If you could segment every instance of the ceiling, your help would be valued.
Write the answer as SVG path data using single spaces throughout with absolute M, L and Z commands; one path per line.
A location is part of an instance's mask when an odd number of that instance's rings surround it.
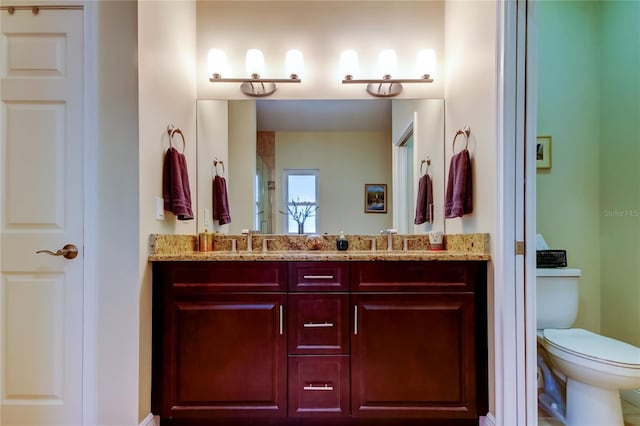
M 371 100 L 258 100 L 256 110 L 258 131 L 391 131 L 391 100 L 385 99 L 373 99 Z

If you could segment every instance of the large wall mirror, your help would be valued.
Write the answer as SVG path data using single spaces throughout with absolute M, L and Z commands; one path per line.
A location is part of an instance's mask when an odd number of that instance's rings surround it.
M 440 213 L 444 198 L 444 99 L 397 100 L 373 99 L 367 100 L 203 100 L 197 101 L 198 159 L 197 195 L 198 215 L 198 229 L 236 234 L 247 228 L 270 234 L 281 234 L 302 232 L 336 234 L 341 231 L 350 234 L 370 234 L 394 227 L 400 233 L 419 233 L 444 229 L 444 219 Z M 231 223 L 220 226 L 212 215 L 212 180 L 216 173 L 226 179 Z M 430 207 L 431 221 L 415 225 L 414 220 L 419 180 L 425 173 L 429 175 L 433 187 Z M 292 218 L 292 213 L 306 211 L 310 213 L 300 228 Z

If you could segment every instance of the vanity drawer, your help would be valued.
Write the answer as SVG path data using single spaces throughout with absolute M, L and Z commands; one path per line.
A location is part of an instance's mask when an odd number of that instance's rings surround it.
M 349 268 L 347 263 L 343 262 L 329 262 L 321 261 L 319 262 L 294 262 L 289 264 L 289 290 L 294 291 L 349 291 Z
M 317 293 L 305 293 L 303 294 L 289 294 L 289 325 L 288 329 L 289 339 L 289 354 L 349 354 L 349 294 Z
M 289 417 L 333 417 L 348 416 L 350 412 L 349 391 L 349 356 L 290 356 L 288 361 L 289 375 L 288 390 L 289 394 L 288 409 Z
M 425 262 L 415 261 L 399 261 L 397 262 L 353 262 L 350 267 L 351 275 L 352 290 L 357 292 L 398 291 L 425 292 L 469 292 L 474 291 L 475 283 L 481 279 L 482 274 L 486 273 L 484 263 L 468 261 L 430 261 Z
M 154 262 L 154 277 L 160 285 L 170 285 L 175 293 L 187 293 L 191 294 L 200 293 L 232 292 L 236 291 L 247 292 L 279 292 L 286 291 L 287 285 L 287 266 L 285 262 L 236 262 L 230 261 L 210 262 L 195 261 L 191 262 Z

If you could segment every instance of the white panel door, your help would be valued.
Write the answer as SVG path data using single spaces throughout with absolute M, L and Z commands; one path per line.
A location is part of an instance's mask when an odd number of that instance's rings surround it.
M 82 425 L 83 232 L 83 10 L 40 10 L 37 15 L 28 10 L 17 10 L 12 14 L 2 9 L 1 84 L 2 115 L 0 179 L 1 185 L 0 212 L 1 229 L 0 260 L 0 425 Z M 45 249 L 55 252 L 67 244 L 75 244 L 80 251 L 75 260 L 36 252 Z

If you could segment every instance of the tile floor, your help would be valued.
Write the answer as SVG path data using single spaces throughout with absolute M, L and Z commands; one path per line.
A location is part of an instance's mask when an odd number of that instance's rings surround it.
M 624 419 L 624 426 L 640 426 L 640 407 L 634 405 L 627 401 L 622 400 L 622 403 Z M 562 426 L 561 422 L 555 419 L 550 415 L 546 413 L 543 409 L 539 408 L 538 413 L 538 419 L 539 417 L 538 426 Z M 611 426 L 609 425 L 601 425 L 604 426 Z

